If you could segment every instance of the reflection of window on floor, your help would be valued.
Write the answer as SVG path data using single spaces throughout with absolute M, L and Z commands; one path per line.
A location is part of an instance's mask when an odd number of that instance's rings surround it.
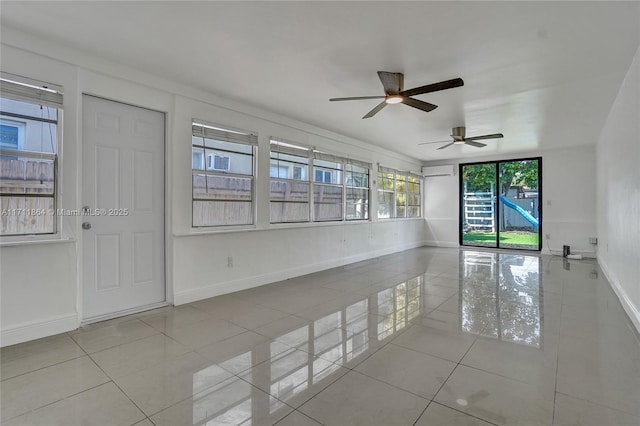
M 313 322 L 312 327 L 304 326 L 277 337 L 269 346 L 268 350 L 264 347 L 241 353 L 219 363 L 220 366 L 238 368 L 250 374 L 253 361 L 269 356 L 269 376 L 264 378 L 262 383 L 269 386 L 269 393 L 263 392 L 241 380 L 227 380 L 209 389 L 206 384 L 211 381 L 211 376 L 219 373 L 217 365 L 206 368 L 193 375 L 193 391 L 195 396 L 193 402 L 193 424 L 224 424 L 231 421 L 235 424 L 250 425 L 253 419 L 264 417 L 267 412 L 271 419 L 278 417 L 275 413 L 283 407 L 283 403 L 331 375 L 338 370 L 340 365 L 350 361 L 367 351 L 372 341 L 385 339 L 407 326 L 420 313 L 422 277 L 420 276 L 381 291 L 325 316 Z M 216 412 L 211 412 L 211 407 L 220 407 Z M 377 313 L 369 312 L 372 307 Z
M 378 339 L 382 340 L 392 334 L 406 327 L 412 319 L 419 315 L 420 311 L 420 300 L 422 280 L 422 276 L 418 276 L 406 282 L 402 283 L 378 293 L 378 315 L 383 315 L 386 319 L 378 324 Z
M 308 388 L 309 384 L 309 373 L 308 369 L 309 357 L 308 353 L 301 351 L 292 351 L 284 354 L 271 361 L 271 379 L 270 394 L 281 400 L 285 401 Z
M 315 322 L 314 327 L 314 344 L 313 353 L 317 356 L 322 356 L 333 361 L 337 361 L 341 359 L 344 353 L 342 345 L 344 338 L 342 328 L 325 328 L 322 323 L 324 319 L 326 322 L 326 317 Z M 331 315 L 341 315 L 341 311 Z M 339 327 L 341 326 L 342 322 L 340 322 Z
M 308 334 L 309 334 L 307 325 L 292 331 L 278 337 L 278 341 L 279 341 L 292 347 L 298 347 L 306 349 L 307 344 L 309 339 Z
M 484 252 L 472 252 L 466 251 L 461 253 L 461 263 L 464 269 L 460 292 L 461 325 L 463 331 L 484 336 L 535 347 L 541 347 L 541 332 L 542 322 L 540 308 L 542 295 L 540 289 L 540 263 L 538 257 Z
M 224 381 L 212 387 L 205 386 L 205 391 L 195 384 L 206 384 L 209 369 L 204 369 L 193 375 L 194 389 L 194 395 L 193 400 L 189 402 L 192 406 L 192 424 L 231 424 L 248 426 L 256 422 L 252 419 L 262 418 L 269 418 L 269 414 L 274 413 L 284 407 L 284 404 L 266 393 L 261 391 L 244 381 L 233 379 Z M 273 421 L 277 420 L 277 416 L 272 416 Z M 215 411 L 211 409 L 215 406 Z
M 351 361 L 369 348 L 369 337 L 368 333 L 370 316 L 368 310 L 369 304 L 367 298 L 351 305 L 346 308 L 346 324 L 348 331 L 348 338 L 345 344 L 345 362 Z

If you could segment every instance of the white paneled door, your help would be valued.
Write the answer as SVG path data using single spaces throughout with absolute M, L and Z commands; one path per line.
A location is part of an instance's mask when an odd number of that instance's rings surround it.
M 85 321 L 158 303 L 165 301 L 164 244 L 164 173 L 165 117 L 163 113 L 90 96 L 83 95 L 83 198 L 82 235 L 83 317 Z

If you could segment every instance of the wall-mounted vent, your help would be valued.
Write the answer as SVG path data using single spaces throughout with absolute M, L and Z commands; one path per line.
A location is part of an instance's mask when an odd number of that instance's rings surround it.
M 230 157 L 218 155 L 219 154 L 209 154 L 207 158 L 207 170 L 227 171 L 231 170 L 230 169 Z
M 442 165 L 440 166 L 427 166 L 422 168 L 422 173 L 424 177 L 443 176 L 454 176 L 454 165 Z

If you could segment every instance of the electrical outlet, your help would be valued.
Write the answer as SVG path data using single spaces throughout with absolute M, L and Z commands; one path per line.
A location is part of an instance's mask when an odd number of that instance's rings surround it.
M 589 243 L 593 245 L 597 245 L 598 241 L 597 243 L 597 237 L 589 237 Z
M 546 233 L 548 234 L 545 234 L 545 238 L 546 240 L 550 240 L 550 234 Z
M 227 259 L 227 266 L 230 268 L 234 267 L 233 266 L 233 257 L 231 256 L 230 255 Z

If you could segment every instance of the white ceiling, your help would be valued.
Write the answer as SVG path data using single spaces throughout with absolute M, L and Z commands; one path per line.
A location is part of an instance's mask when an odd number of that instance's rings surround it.
M 109 59 L 297 119 L 424 160 L 455 158 L 594 144 L 639 43 L 639 3 L 633 2 L 164 2 L 2 2 L 1 25 L 18 28 Z M 459 77 L 466 81 L 463 87 L 416 97 L 440 106 L 428 114 L 404 105 L 389 106 L 369 120 L 360 119 L 379 101 L 327 102 L 330 97 L 379 95 L 384 93 L 377 76 L 376 71 L 405 72 L 405 89 Z M 420 142 L 447 140 L 453 126 L 467 126 L 467 136 L 503 132 L 505 139 L 489 141 L 484 149 L 457 145 L 438 152 L 438 144 L 418 146 Z

